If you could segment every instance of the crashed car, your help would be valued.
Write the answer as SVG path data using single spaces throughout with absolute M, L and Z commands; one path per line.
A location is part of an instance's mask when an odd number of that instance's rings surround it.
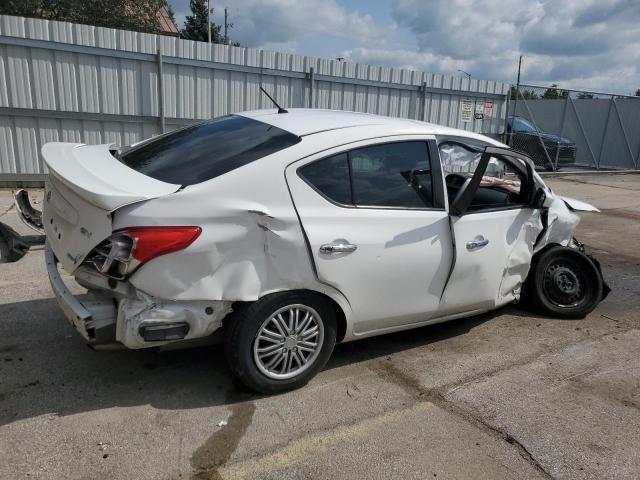
M 537 174 L 530 159 L 483 135 L 412 120 L 327 110 L 283 109 L 239 113 L 183 128 L 127 148 L 69 143 L 48 143 L 41 149 L 49 172 L 41 221 L 47 236 L 46 263 L 53 290 L 64 313 L 88 343 L 98 349 L 118 345 L 134 349 L 207 339 L 223 342 L 230 368 L 240 381 L 256 391 L 272 393 L 302 386 L 327 363 L 335 344 L 480 314 L 523 299 L 548 315 L 580 318 L 593 310 L 607 292 L 597 262 L 586 255 L 572 236 L 579 219 L 576 210 L 597 211 L 592 205 L 555 195 Z M 58 264 L 89 291 L 85 296 L 73 296 L 61 277 Z

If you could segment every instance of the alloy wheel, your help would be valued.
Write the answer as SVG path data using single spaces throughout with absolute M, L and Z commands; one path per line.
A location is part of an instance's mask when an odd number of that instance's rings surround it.
M 266 319 L 259 328 L 253 343 L 253 355 L 256 365 L 262 374 L 272 379 L 283 380 L 297 376 L 309 368 L 314 362 L 321 351 L 324 339 L 324 328 L 322 320 L 317 312 L 309 306 L 298 304 L 293 304 L 279 309 Z

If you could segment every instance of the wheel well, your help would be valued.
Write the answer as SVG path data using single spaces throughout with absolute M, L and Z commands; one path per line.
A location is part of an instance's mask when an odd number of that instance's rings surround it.
M 555 247 L 561 246 L 560 244 L 556 243 L 549 243 L 533 255 L 531 264 L 532 266 L 537 259 L 542 254 L 548 250 Z
M 346 327 L 347 325 L 345 313 L 338 303 L 333 299 L 327 295 L 317 292 L 312 292 L 321 296 L 332 305 L 336 316 L 337 328 L 336 343 L 341 342 L 344 338 L 346 334 Z
M 324 300 L 333 308 L 336 318 L 337 328 L 336 343 L 342 342 L 346 334 L 347 323 L 345 314 L 342 308 L 333 298 L 323 293 L 312 290 L 290 290 L 289 293 L 302 293 L 308 295 L 312 295 L 321 297 Z M 233 303 L 233 311 L 238 311 L 242 309 L 244 305 L 248 305 L 253 302 L 238 301 Z M 226 317 L 223 322 L 234 315 L 232 314 Z M 284 292 L 273 292 L 276 293 L 286 293 Z

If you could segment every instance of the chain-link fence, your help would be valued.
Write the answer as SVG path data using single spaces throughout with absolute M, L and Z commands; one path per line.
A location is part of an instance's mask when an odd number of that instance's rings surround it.
M 510 102 L 505 127 L 506 141 L 513 148 L 532 158 L 538 167 L 553 171 L 564 168 L 628 169 L 638 169 L 640 153 L 640 97 L 636 97 L 561 89 L 556 86 L 544 87 L 522 84 L 511 89 Z

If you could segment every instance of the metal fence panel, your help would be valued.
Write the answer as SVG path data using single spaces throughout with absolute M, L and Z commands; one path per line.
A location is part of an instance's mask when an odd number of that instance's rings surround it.
M 640 153 L 640 98 L 627 96 L 525 85 L 521 85 L 517 90 L 517 102 L 514 95 L 510 105 L 509 117 L 525 120 L 533 126 L 533 132 L 513 131 L 508 135 L 508 143 L 514 148 L 521 150 L 533 158 L 537 165 L 552 170 L 571 166 L 601 169 L 640 169 L 639 157 Z
M 273 107 L 260 90 L 261 85 L 286 107 L 309 107 L 347 110 L 423 120 L 496 136 L 502 132 L 509 86 L 503 83 L 476 80 L 373 65 L 359 64 L 292 54 L 182 40 L 170 37 L 68 23 L 0 15 L 0 176 L 44 173 L 40 149 L 48 141 L 68 141 L 94 144 L 110 142 L 124 145 L 201 120 L 245 110 Z M 493 101 L 492 118 L 462 120 L 461 111 L 464 101 L 479 105 Z

